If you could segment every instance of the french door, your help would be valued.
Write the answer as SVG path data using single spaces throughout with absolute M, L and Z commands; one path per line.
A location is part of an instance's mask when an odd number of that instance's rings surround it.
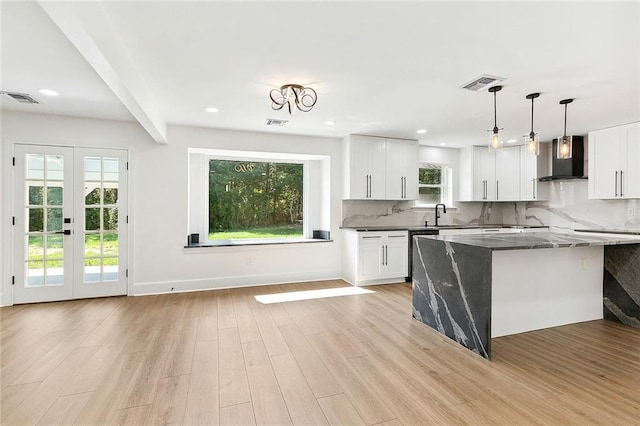
M 31 145 L 15 145 L 15 225 L 14 229 L 15 263 L 14 303 L 28 303 L 127 294 L 127 152 L 120 150 L 92 149 Z

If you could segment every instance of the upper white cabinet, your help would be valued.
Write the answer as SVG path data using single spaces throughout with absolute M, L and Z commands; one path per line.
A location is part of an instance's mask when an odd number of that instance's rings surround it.
M 596 199 L 617 199 L 640 198 L 640 122 L 589 132 L 588 168 L 589 172 L 589 198 Z
M 460 194 L 459 201 L 531 201 L 546 198 L 545 191 L 539 192 L 538 176 L 541 171 L 541 165 L 544 161 L 548 161 L 548 151 L 541 148 L 541 156 L 526 155 L 525 146 L 509 146 L 498 152 L 489 152 L 486 146 L 467 147 L 460 150 L 459 164 L 460 170 L 459 181 Z
M 502 151 L 494 153 L 488 151 L 487 147 L 474 146 L 462 149 L 460 153 L 460 196 L 459 201 L 518 201 L 520 194 L 520 179 L 521 157 L 520 147 L 505 147 Z
M 526 146 L 520 146 L 520 201 L 530 201 L 543 200 L 548 198 L 548 185 L 544 183 L 539 183 L 538 178 L 542 176 L 548 175 L 551 144 L 542 144 L 539 156 L 526 154 Z
M 344 140 L 344 199 L 377 200 L 413 200 L 418 198 L 417 180 L 418 176 L 418 141 L 400 140 L 369 136 L 351 135 Z

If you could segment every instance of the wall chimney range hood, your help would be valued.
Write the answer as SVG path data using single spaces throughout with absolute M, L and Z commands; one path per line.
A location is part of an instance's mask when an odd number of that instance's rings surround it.
M 539 178 L 541 182 L 557 180 L 580 179 L 588 179 L 584 175 L 584 138 L 581 136 L 572 136 L 572 157 L 567 159 L 561 159 L 557 157 L 558 139 L 553 139 L 552 152 L 552 175 Z

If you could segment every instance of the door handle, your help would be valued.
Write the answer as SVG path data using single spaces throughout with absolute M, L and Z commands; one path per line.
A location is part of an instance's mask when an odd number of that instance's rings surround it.
M 623 194 L 623 170 L 620 170 L 620 195 L 622 198 Z
M 71 230 L 62 230 L 64 231 L 59 231 L 51 232 L 54 234 L 60 234 L 67 235 L 71 235 Z
M 615 197 L 619 196 L 618 195 L 618 172 L 616 169 L 615 174 Z

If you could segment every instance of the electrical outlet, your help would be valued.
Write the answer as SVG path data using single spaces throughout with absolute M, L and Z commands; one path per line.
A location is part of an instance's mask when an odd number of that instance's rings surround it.
M 629 218 L 634 218 L 636 214 L 636 210 L 635 207 L 628 207 L 627 212 L 628 219 Z
M 251 266 L 252 264 L 252 258 L 250 257 L 246 257 L 246 266 Z
M 389 215 L 393 214 L 393 209 L 392 207 L 388 207 L 387 210 L 387 215 Z

